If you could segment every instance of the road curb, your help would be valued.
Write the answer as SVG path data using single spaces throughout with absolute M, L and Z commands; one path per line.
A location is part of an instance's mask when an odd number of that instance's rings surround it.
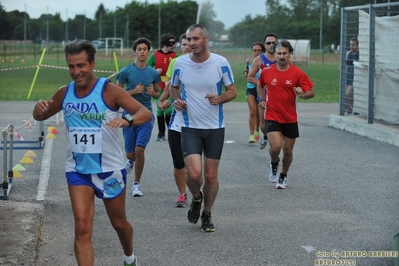
M 38 248 L 42 239 L 41 231 L 44 213 L 44 209 L 43 205 L 39 204 L 24 202 L 3 201 L 0 205 L 0 224 L 3 229 L 0 233 L 0 265 L 31 265 L 36 260 L 38 253 Z

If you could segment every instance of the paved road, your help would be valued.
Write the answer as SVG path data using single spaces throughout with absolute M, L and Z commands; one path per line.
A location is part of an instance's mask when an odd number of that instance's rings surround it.
M 173 205 L 177 192 L 172 175 L 172 165 L 167 142 L 156 142 L 154 134 L 146 152 L 146 164 L 142 181 L 144 197 L 140 198 L 127 197 L 127 214 L 135 229 L 135 251 L 141 266 L 186 265 L 251 265 L 255 266 L 314 265 L 316 259 L 331 259 L 331 252 L 358 251 L 392 251 L 392 236 L 399 228 L 397 181 L 399 154 L 397 147 L 327 127 L 328 115 L 338 113 L 338 104 L 299 104 L 300 136 L 294 150 L 294 160 L 288 176 L 288 190 L 277 190 L 267 179 L 269 156 L 266 150 L 260 150 L 257 144 L 248 144 L 247 103 L 230 103 L 225 105 L 227 125 L 226 130 L 226 141 L 220 166 L 220 191 L 213 210 L 213 219 L 216 229 L 215 233 L 201 233 L 198 225 L 190 225 L 185 218 L 186 209 L 177 209 Z M 11 233 L 9 228 L 3 228 L 0 238 L 0 264 L 11 265 L 63 265 L 76 265 L 73 253 L 73 219 L 63 172 L 65 156 L 65 140 L 62 135 L 64 130 L 61 125 L 56 128 L 61 132 L 53 142 L 48 190 L 43 201 L 36 201 L 38 180 L 40 173 L 43 150 L 37 151 L 38 155 L 34 164 L 27 166 L 23 179 L 15 179 L 9 200 L 0 204 L 0 225 L 12 225 L 26 226 L 32 235 L 32 228 L 26 224 L 38 216 L 43 215 L 41 238 L 44 244 L 39 247 L 37 259 L 34 255 L 34 241 L 26 236 L 23 244 L 9 243 L 9 253 L 4 254 L 4 243 Z M 123 255 L 116 236 L 109 223 L 101 201 L 97 200 L 93 238 L 96 255 L 96 266 L 121 265 Z M 392 258 L 358 257 L 352 252 L 349 257 L 341 258 L 358 265 L 382 266 L 393 265 Z M 5 105 L 19 110 L 32 108 L 33 103 L 8 103 L 0 102 L 0 110 L 3 115 Z M 24 205 L 25 211 L 12 215 L 4 209 Z M 22 112 L 16 115 L 19 120 L 27 118 Z M 8 122 L 2 114 L 0 126 Z M 56 123 L 46 121 L 45 128 Z M 133 179 L 130 175 L 129 188 Z M 24 155 L 20 152 L 16 156 Z

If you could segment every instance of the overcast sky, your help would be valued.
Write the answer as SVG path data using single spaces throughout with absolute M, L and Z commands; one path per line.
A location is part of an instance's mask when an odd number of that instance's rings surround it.
M 105 6 L 106 9 L 113 11 L 118 7 L 123 7 L 131 1 L 127 0 L 53 0 L 0 0 L 0 2 L 7 12 L 15 10 L 26 11 L 31 18 L 37 18 L 43 14 L 49 13 L 53 14 L 57 12 L 60 13 L 63 20 L 68 16 L 68 18 L 74 18 L 76 14 L 86 14 L 87 17 L 94 18 L 94 14 L 101 3 Z M 216 13 L 216 20 L 222 21 L 227 29 L 231 27 L 235 24 L 243 20 L 245 16 L 250 14 L 253 18 L 256 15 L 265 15 L 266 9 L 265 4 L 266 0 L 210 0 L 214 5 L 214 10 Z M 161 0 L 147 0 L 150 3 L 159 3 Z M 207 0 L 197 0 L 198 4 Z M 136 2 L 145 2 L 146 0 L 136 0 Z

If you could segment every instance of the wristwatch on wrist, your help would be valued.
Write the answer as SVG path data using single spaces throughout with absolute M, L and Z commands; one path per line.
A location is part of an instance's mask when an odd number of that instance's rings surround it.
M 132 115 L 128 114 L 127 114 L 121 118 L 125 120 L 129 123 L 129 127 L 133 125 L 134 119 L 134 117 Z

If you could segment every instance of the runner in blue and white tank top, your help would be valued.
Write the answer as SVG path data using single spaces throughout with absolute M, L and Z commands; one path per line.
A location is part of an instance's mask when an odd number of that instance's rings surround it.
M 100 78 L 87 96 L 82 98 L 75 95 L 75 82 L 72 82 L 68 85 L 62 107 L 64 111 L 67 137 L 69 139 L 67 151 L 66 172 L 77 172 L 85 174 L 94 174 L 124 169 L 124 157 L 122 151 L 119 147 L 118 131 L 109 129 L 106 125 L 113 119 L 117 118 L 117 113 L 118 109 L 114 110 L 109 108 L 104 101 L 102 96 L 104 87 L 108 80 L 104 78 Z
M 273 33 L 267 33 L 264 38 L 266 53 L 264 53 L 254 59 L 248 75 L 248 82 L 256 86 L 258 82 L 256 76 L 263 68 L 271 65 L 276 63 L 275 54 L 275 50 L 274 48 L 277 41 L 277 36 Z M 260 128 L 264 136 L 260 138 L 259 144 L 260 149 L 264 149 L 267 144 L 267 127 L 265 121 L 264 115 L 267 111 L 259 104 L 260 122 Z M 267 91 L 263 94 L 265 95 L 265 99 L 259 99 L 259 101 L 267 101 Z
M 95 60 L 96 49 L 90 41 L 84 40 L 69 41 L 64 50 L 70 76 L 73 81 L 57 90 L 50 100 L 40 100 L 35 106 L 33 112 L 33 118 L 38 121 L 43 121 L 63 110 L 64 115 L 67 144 L 66 177 L 75 225 L 74 232 L 74 253 L 78 265 L 94 265 L 94 257 L 93 246 L 91 237 L 93 232 L 95 202 L 94 197 L 102 199 L 108 217 L 119 238 L 124 254 L 124 265 L 137 266 L 137 259 L 133 252 L 133 229 L 126 216 L 125 204 L 126 186 L 126 173 L 123 162 L 123 155 L 118 138 L 118 128 L 136 126 L 151 121 L 152 116 L 150 111 L 124 91 L 104 78 L 98 78 L 94 76 Z M 126 110 L 133 116 L 117 117 L 119 107 Z
M 260 126 L 260 117 L 258 105 L 259 99 L 257 91 L 257 86 L 254 84 L 248 82 L 246 90 L 246 99 L 248 104 L 249 114 L 249 121 L 248 119 L 250 137 L 249 135 L 249 143 L 254 143 L 260 140 L 259 130 Z M 267 51 L 263 43 L 259 42 L 256 42 L 251 45 L 252 51 L 252 59 L 247 62 L 246 68 L 244 72 L 244 77 L 247 78 L 249 69 L 250 69 L 255 58 L 265 52 Z M 259 73 L 258 71 L 254 77 L 258 80 Z

